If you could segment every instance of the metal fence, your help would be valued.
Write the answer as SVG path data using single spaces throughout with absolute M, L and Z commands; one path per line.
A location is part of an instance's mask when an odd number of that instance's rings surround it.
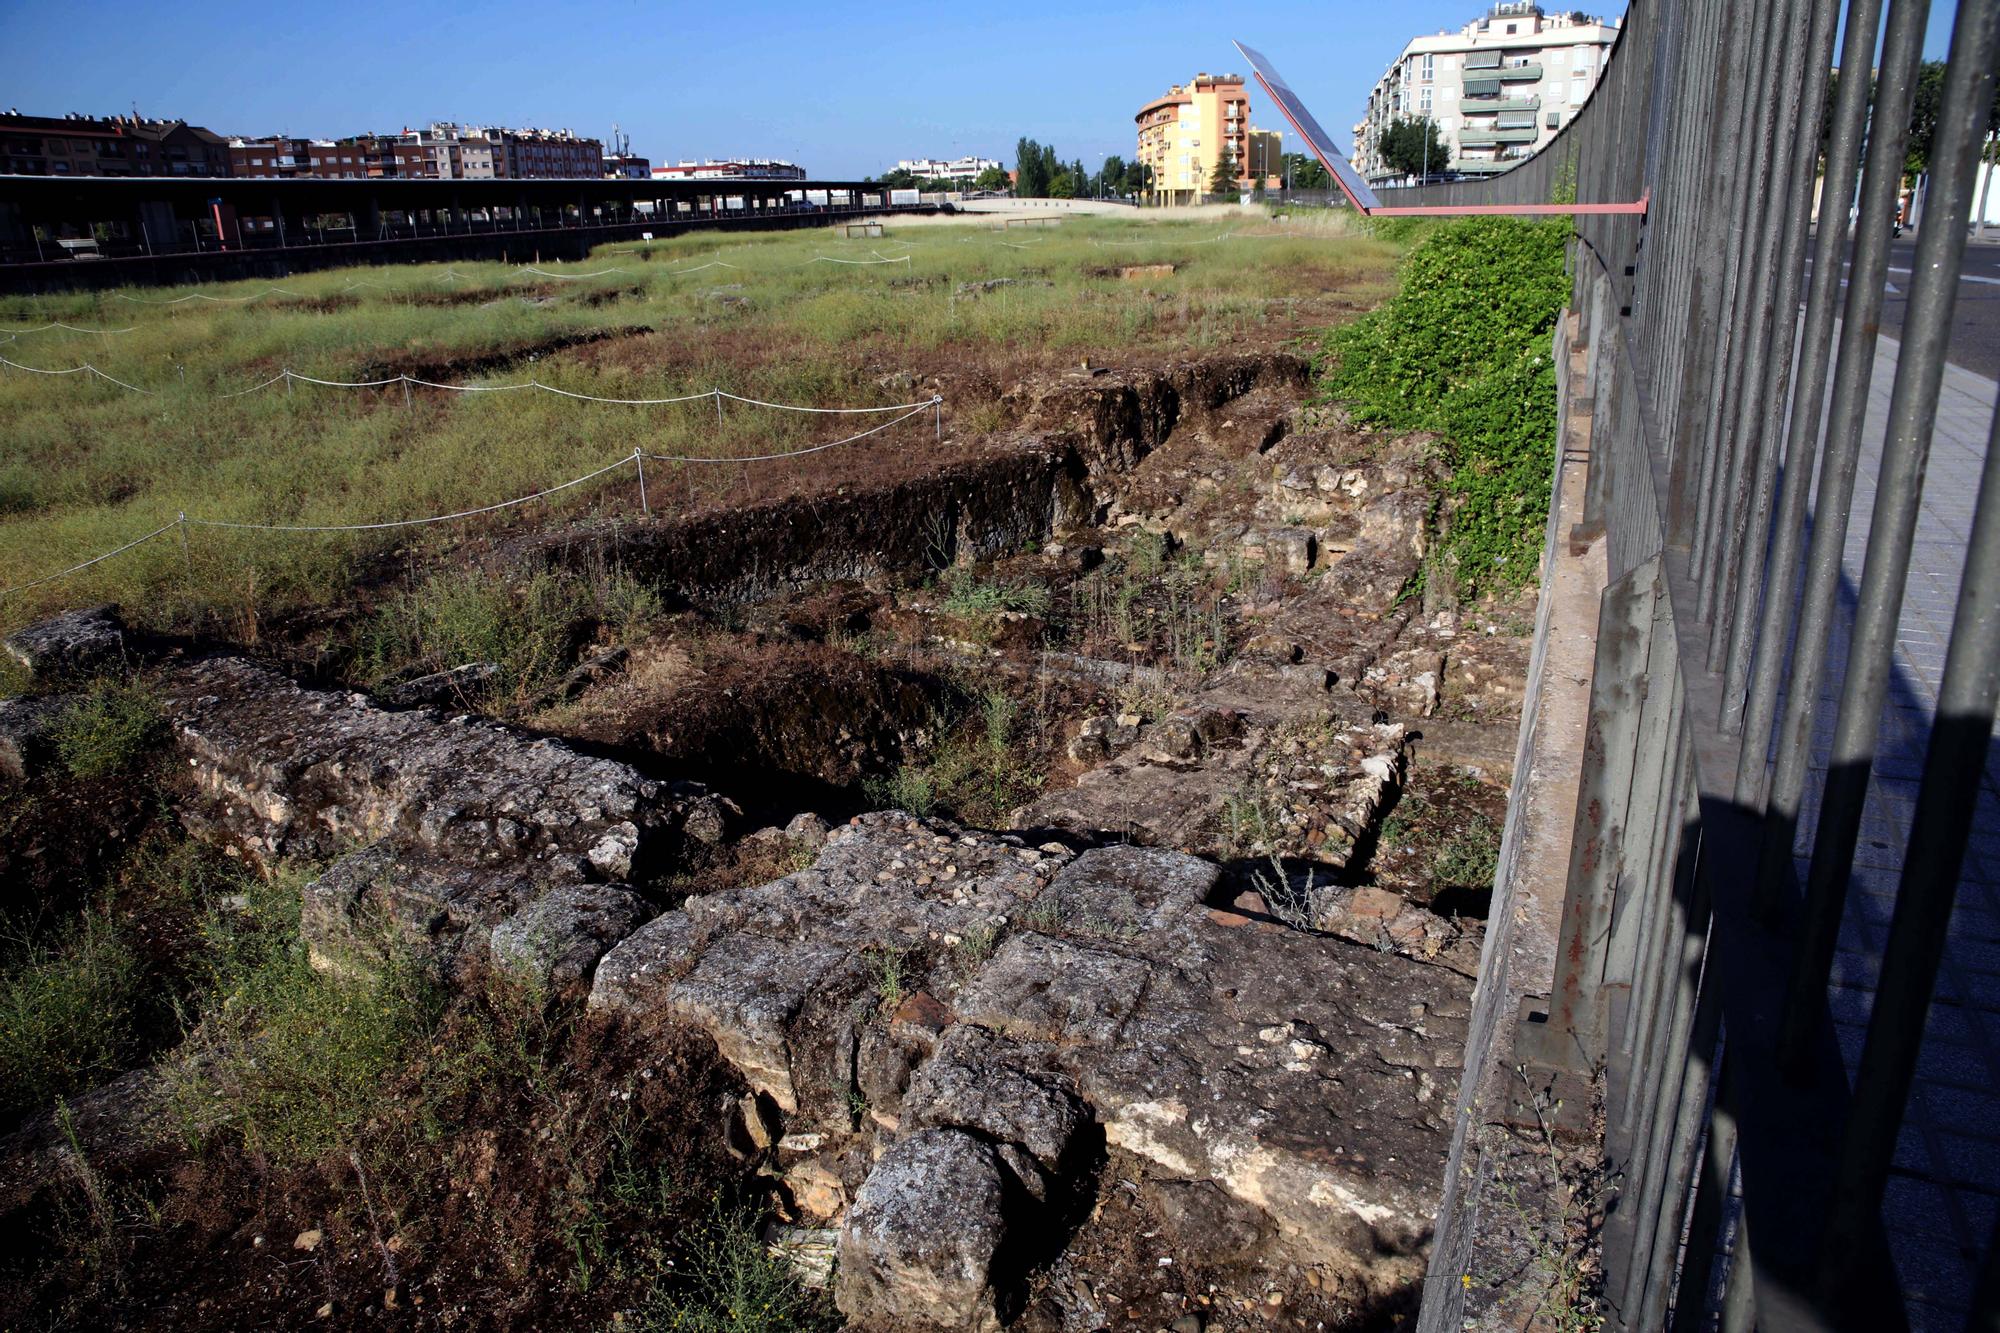
M 1545 1023 L 1521 1028 L 1515 1054 L 1540 1065 L 1606 1075 L 1606 1154 L 1620 1184 L 1602 1235 L 1610 1317 L 1623 1329 L 1897 1329 L 1910 1320 L 1886 1238 L 1882 1209 L 1989 756 L 2000 667 L 2000 443 L 1990 434 L 1915 801 L 1902 830 L 1899 881 L 1858 1058 L 1838 1046 L 1827 990 L 1871 785 L 1964 249 L 1977 161 L 2000 64 L 2000 0 L 1959 0 L 1931 155 L 1929 205 L 1911 274 L 1862 574 L 1843 607 L 1842 562 L 1858 467 L 1929 0 L 1882 0 L 1634 0 L 1602 85 L 1571 125 L 1531 162 L 1493 179 L 1385 193 L 1385 202 L 1482 205 L 1649 200 L 1644 217 L 1577 217 L 1574 304 L 1590 359 L 1591 460 L 1582 541 L 1605 540 L 1608 566 L 1560 947 Z M 1992 1245 L 1971 1301 L 1975 1328 L 2000 1327 Z M 1817 704 L 1831 679 L 1840 681 L 1830 743 Z

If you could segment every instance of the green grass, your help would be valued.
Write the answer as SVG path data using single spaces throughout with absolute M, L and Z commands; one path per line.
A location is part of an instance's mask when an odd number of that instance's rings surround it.
M 864 795 L 875 805 L 900 809 L 919 816 L 946 815 L 982 827 L 999 827 L 1010 812 L 1035 794 L 1042 781 L 1028 743 L 1028 719 L 1023 717 L 1019 703 L 995 687 L 976 695 L 960 713 L 939 717 L 930 730 L 940 738 L 926 754 L 914 756 L 888 774 L 863 779 Z
M 709 1219 L 684 1237 L 676 1282 L 657 1291 L 626 1326 L 642 1333 L 829 1333 L 842 1325 L 826 1296 L 807 1289 L 787 1263 L 771 1255 L 762 1240 L 754 1214 L 718 1205 Z
M 272 295 L 248 304 L 136 305 L 110 293 L 0 299 L 0 326 L 21 327 L 56 320 L 132 333 L 23 333 L 0 356 L 44 369 L 88 363 L 153 393 L 134 395 L 88 375 L 49 377 L 0 368 L 0 568 L 25 581 L 106 551 L 186 513 L 195 518 L 303 525 L 384 522 L 491 504 L 572 478 L 643 449 L 698 458 L 780 451 L 836 438 L 850 422 L 728 405 L 719 423 L 711 401 L 653 408 L 586 404 L 532 391 L 460 394 L 283 386 L 223 399 L 286 368 L 341 381 L 509 352 L 597 330 L 654 329 L 491 371 L 441 369 L 447 381 L 492 385 L 528 380 L 604 397 L 658 397 L 721 388 L 755 398 L 817 406 L 902 403 L 917 395 L 880 384 L 882 369 L 988 357 L 1058 365 L 1161 348 L 1224 347 L 1297 294 L 1374 291 L 1398 246 L 1345 228 L 1210 243 L 1221 223 L 1075 220 L 1017 250 L 985 225 L 897 228 L 887 240 L 851 241 L 816 233 L 684 237 L 653 245 L 651 261 L 610 246 L 575 271 L 615 265 L 629 271 L 576 282 L 547 282 L 494 263 L 441 266 L 332 271 L 283 279 L 301 298 Z M 426 549 L 465 533 L 454 526 L 361 534 L 281 534 L 192 527 L 184 550 L 177 531 L 74 576 L 0 602 L 0 626 L 91 599 L 117 599 L 150 623 L 179 625 L 340 601 L 362 562 L 394 548 Z M 562 515 L 636 513 L 636 476 L 626 470 L 478 524 L 541 523 Z M 649 464 L 654 512 L 721 494 L 732 470 Z M 1174 276 L 1133 283 L 1089 272 L 1137 256 L 1181 263 Z M 926 446 L 929 423 L 915 420 L 857 447 L 882 455 Z M 861 267 L 810 262 L 816 254 L 865 257 L 909 253 L 910 263 Z M 995 277 L 1046 278 L 964 300 L 959 285 Z M 202 287 L 218 298 L 253 294 L 267 282 Z M 423 295 L 475 292 L 461 305 L 421 304 Z M 166 301 L 185 292 L 149 289 L 122 294 Z M 738 269 L 680 270 L 719 259 Z M 359 279 L 393 288 L 340 290 Z
M 101 678 L 65 712 L 55 728 L 53 737 L 58 757 L 73 776 L 85 779 L 102 778 L 131 769 L 147 756 L 164 735 L 165 720 L 157 702 L 142 686 Z
M 120 1071 L 134 1043 L 141 965 L 129 944 L 107 916 L 92 910 L 82 915 L 53 943 L 22 948 L 15 962 L 0 974 L 0 1116 L 28 1110 L 101 1082 Z
M 617 640 L 641 633 L 663 615 L 659 594 L 619 569 L 539 571 L 517 582 L 480 568 L 443 567 L 397 591 L 381 603 L 359 637 L 359 674 L 376 684 L 475 663 L 495 663 L 501 670 L 479 691 L 490 700 L 522 700 L 553 684 L 570 661 L 572 647 L 597 630 Z
M 385 963 L 367 970 L 320 971 L 310 964 L 299 930 L 299 875 L 286 875 L 251 889 L 245 908 L 212 912 L 207 928 L 210 975 L 201 1019 L 193 1035 L 200 1071 L 182 1091 L 188 1120 L 226 1128 L 248 1149 L 282 1166 L 308 1164 L 351 1147 L 363 1125 L 385 1113 L 395 1092 L 391 1079 L 421 1048 L 442 1014 L 443 992 L 411 960 L 392 951 Z

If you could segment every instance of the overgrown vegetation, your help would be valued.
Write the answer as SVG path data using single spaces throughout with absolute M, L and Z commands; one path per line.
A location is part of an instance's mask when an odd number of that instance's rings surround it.
M 383 934 L 381 951 L 330 969 L 313 966 L 299 935 L 301 870 L 262 879 L 241 872 L 204 881 L 188 907 L 202 923 L 190 947 L 201 969 L 178 994 L 189 1037 L 166 1064 L 186 1154 L 166 1176 L 115 1179 L 99 1173 L 80 1138 L 74 1184 L 48 1203 L 49 1243 L 0 1264 L 19 1295 L 0 1305 L 71 1326 L 130 1322 L 154 1295 L 192 1302 L 209 1276 L 184 1281 L 178 1256 L 188 1247 L 233 1257 L 215 1266 L 213 1289 L 246 1324 L 290 1326 L 330 1299 L 341 1316 L 475 1299 L 496 1326 L 624 1326 L 664 1330 L 768 1330 L 833 1327 L 829 1302 L 763 1249 L 752 1197 L 712 1131 L 711 1108 L 742 1093 L 704 1039 L 625 1033 L 498 976 L 449 991 Z M 132 1062 L 132 1015 L 144 1000 L 129 929 L 94 913 L 63 940 L 6 972 L 0 1078 L 15 1101 L 80 1091 Z M 262 1252 L 232 1243 L 247 1198 L 276 1242 Z M 311 1255 L 287 1242 L 311 1229 Z
M 843 1324 L 823 1296 L 804 1287 L 797 1273 L 784 1261 L 772 1255 L 761 1239 L 754 1213 L 718 1206 L 684 1241 L 677 1288 L 657 1291 L 640 1310 L 634 1326 L 642 1333 L 829 1333 Z
M 640 634 L 661 617 L 659 593 L 618 568 L 582 573 L 543 570 L 520 582 L 477 568 L 438 570 L 382 603 L 360 638 L 361 675 L 379 683 L 479 663 L 492 663 L 499 671 L 476 688 L 482 700 L 524 700 L 547 687 L 570 665 L 576 647 L 595 629 L 615 642 Z
M 132 949 L 106 914 L 93 910 L 83 914 L 51 943 L 14 942 L 13 958 L 0 976 L 0 1118 L 48 1105 L 56 1098 L 100 1082 L 121 1070 L 134 1042 L 136 988 L 141 969 Z
M 203 302 L 157 307 L 93 293 L 0 298 L 0 325 L 132 329 L 114 336 L 43 330 L 9 345 L 9 359 L 45 370 L 90 364 L 151 394 L 134 394 L 93 376 L 50 377 L 0 368 L 0 566 L 32 578 L 109 550 L 187 513 L 192 517 L 306 526 L 382 522 L 494 505 L 627 457 L 641 440 L 649 452 L 696 458 L 786 451 L 848 434 L 844 420 L 700 401 L 648 407 L 605 405 L 534 392 L 449 394 L 403 386 L 350 390 L 291 383 L 227 398 L 287 369 L 348 382 L 414 371 L 441 382 L 493 386 L 529 380 L 597 397 L 666 398 L 721 389 L 766 401 L 837 407 L 908 402 L 910 389 L 883 384 L 881 366 L 923 375 L 947 363 L 1000 372 L 1228 343 L 1270 320 L 1272 302 L 1372 292 L 1398 248 L 1337 219 L 1289 219 L 1285 234 L 1214 244 L 1221 223 L 1076 218 L 1017 242 L 982 226 L 893 228 L 890 237 L 850 241 L 821 232 L 702 234 L 604 248 L 554 281 L 495 262 L 342 270 L 286 277 L 287 297 L 262 281 L 202 286 Z M 472 531 L 592 512 L 638 516 L 637 475 L 625 467 L 546 501 L 438 529 L 343 533 L 188 530 L 186 547 L 173 532 L 65 580 L 9 600 L 0 617 L 10 627 L 56 606 L 114 599 L 153 625 L 208 628 L 341 601 L 357 575 L 395 549 L 430 550 Z M 655 515 L 722 502 L 754 488 L 793 489 L 924 453 L 933 428 L 927 415 L 814 461 L 739 469 L 647 464 L 648 501 Z M 1092 273 L 1118 252 L 1188 259 L 1174 275 L 1139 285 Z M 993 428 L 989 401 L 945 402 L 946 433 Z M 964 300 L 958 288 L 994 279 L 1018 281 Z M 611 337 L 558 351 L 559 343 L 598 333 Z M 135 295 L 166 302 L 187 294 L 155 289 Z
M 100 678 L 70 706 L 56 726 L 53 739 L 58 757 L 72 776 L 88 780 L 106 777 L 136 767 L 164 735 L 164 718 L 156 700 L 142 685 L 111 678 Z
M 1024 741 L 1028 723 L 1018 702 L 997 686 L 980 692 L 963 711 L 941 715 L 930 730 L 940 738 L 928 754 L 912 759 L 886 775 L 864 780 L 864 792 L 873 804 L 901 809 L 920 816 L 941 815 L 982 827 L 996 827 L 1012 809 L 1029 799 L 1039 788 L 1042 777 Z
M 1443 438 L 1450 468 L 1436 573 L 1443 573 L 1467 595 L 1522 586 L 1535 577 L 1550 495 L 1555 441 L 1555 370 L 1550 354 L 1555 322 L 1569 295 L 1563 260 L 1569 224 L 1475 217 L 1437 228 L 1404 260 L 1399 291 L 1385 305 L 1326 336 L 1322 369 L 1324 395 L 1345 402 L 1357 420 L 1399 430 L 1433 430 Z

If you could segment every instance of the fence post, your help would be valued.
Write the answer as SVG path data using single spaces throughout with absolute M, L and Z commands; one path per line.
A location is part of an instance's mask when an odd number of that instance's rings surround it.
M 1572 847 L 1558 946 L 1557 968 L 1546 1016 L 1517 1028 L 1515 1054 L 1519 1062 L 1588 1075 L 1607 1054 L 1607 999 L 1604 988 L 1634 769 L 1641 742 L 1640 723 L 1649 683 L 1647 673 L 1656 603 L 1660 595 L 1661 558 L 1655 554 L 1609 584 L 1602 596 L 1590 709 L 1576 809 L 1577 834 Z
M 644 467 L 644 455 L 641 449 L 635 448 L 633 456 L 637 470 L 639 489 L 643 514 L 650 519 L 650 508 L 647 495 Z

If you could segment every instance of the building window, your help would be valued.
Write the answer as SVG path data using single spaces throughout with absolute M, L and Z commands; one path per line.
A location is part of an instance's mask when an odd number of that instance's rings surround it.
M 1517 24 L 1513 23 L 1508 23 L 1505 27 L 1505 34 L 1512 35 L 1517 32 Z
M 1434 55 L 1426 53 L 1422 58 L 1421 77 L 1426 83 L 1434 78 Z
M 1552 130 L 1559 128 L 1561 123 L 1561 113 L 1557 111 L 1549 111 L 1546 116 L 1546 127 Z

